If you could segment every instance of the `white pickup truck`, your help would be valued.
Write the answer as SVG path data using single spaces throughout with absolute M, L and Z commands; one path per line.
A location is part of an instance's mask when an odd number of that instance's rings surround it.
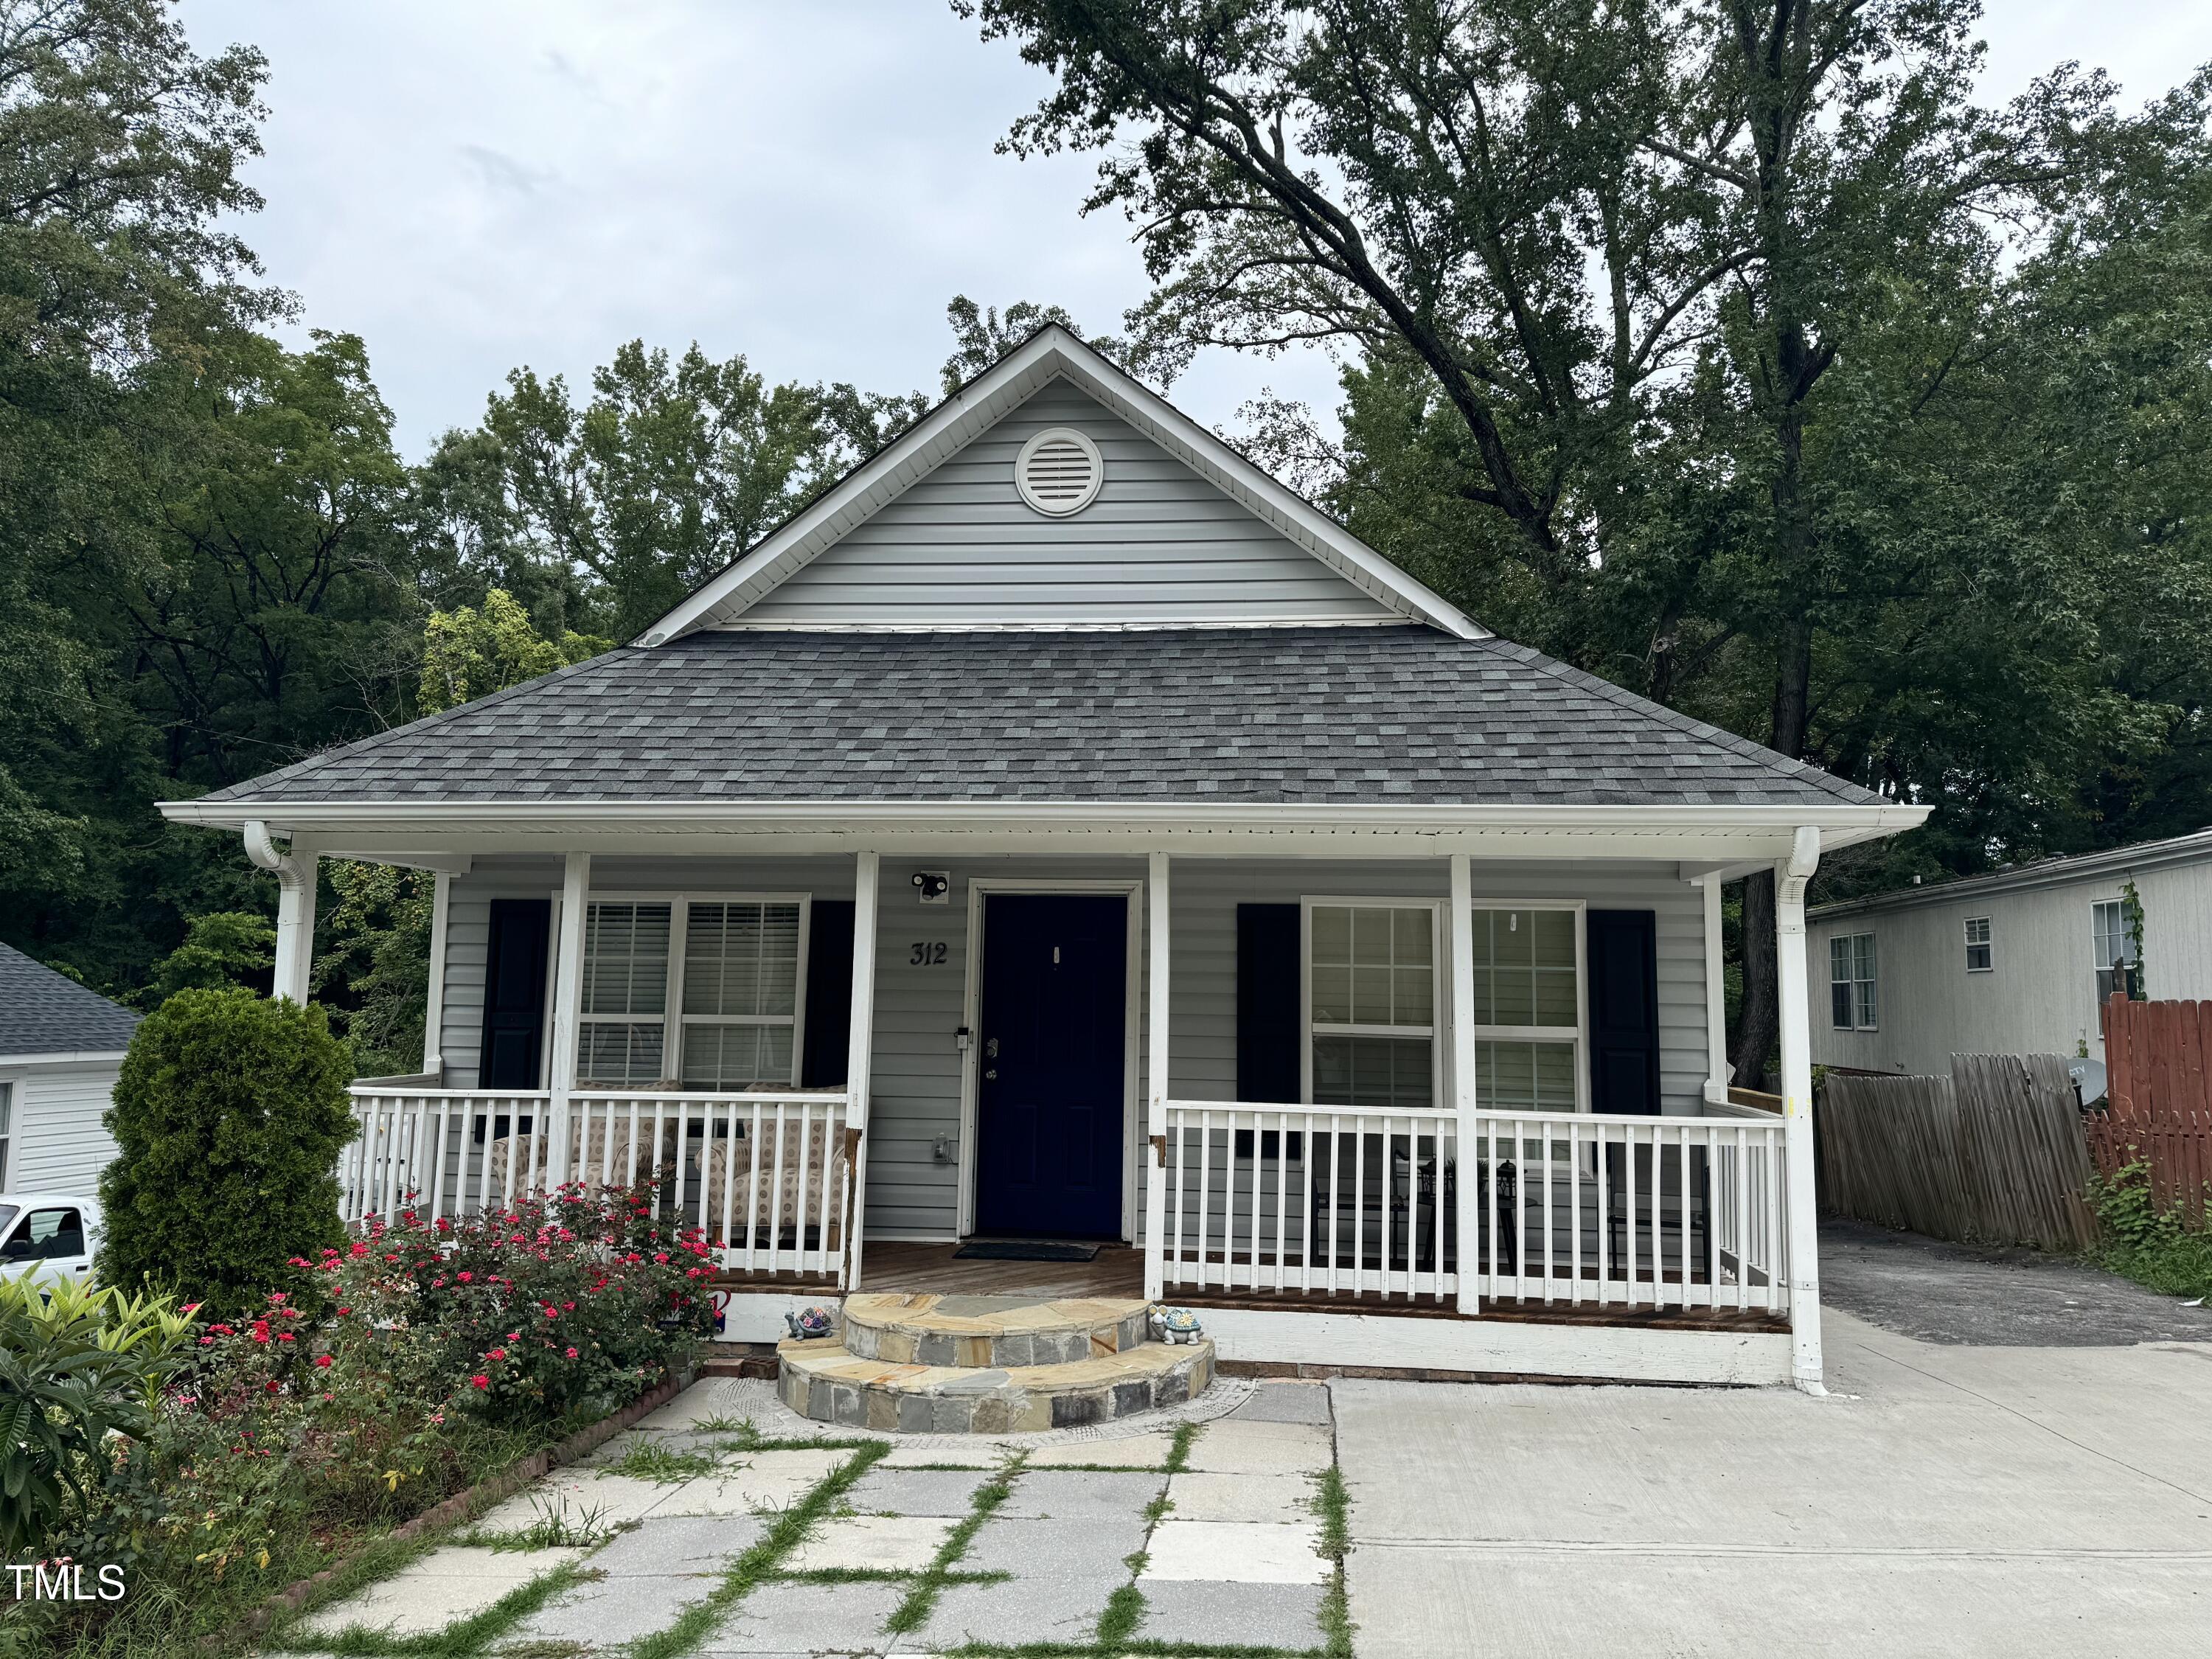
M 34 1282 L 50 1283 L 91 1278 L 93 1255 L 98 1248 L 100 1217 L 97 1202 L 82 1197 L 44 1193 L 0 1193 L 0 1277 L 29 1276 Z

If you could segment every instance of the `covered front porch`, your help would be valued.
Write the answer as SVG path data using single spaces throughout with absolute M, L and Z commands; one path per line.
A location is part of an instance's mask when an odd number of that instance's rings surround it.
M 493 1207 L 564 1182 L 657 1183 L 661 1207 L 702 1230 L 714 1248 L 731 1340 L 771 1340 L 787 1310 L 854 1292 L 1131 1296 L 1198 1310 L 1224 1362 L 1279 1368 L 1818 1383 L 1817 1278 L 1811 1245 L 1809 1120 L 1727 1087 L 1721 1012 L 1720 884 L 1747 866 L 1741 844 L 1649 843 L 1593 837 L 1566 858 L 1555 836 L 1440 852 L 1432 839 L 1334 837 L 1295 857 L 1241 836 L 1204 850 L 933 846 L 841 853 L 805 842 L 644 856 L 628 849 L 543 853 L 499 843 L 440 860 L 431 1021 L 422 1073 L 355 1085 L 362 1131 L 340 1172 L 349 1219 L 415 1205 L 444 1216 Z M 1776 823 L 1759 831 L 1780 855 L 1785 1074 L 1807 1099 L 1801 892 L 1818 839 Z M 1095 1245 L 1087 1261 L 978 1258 L 968 1246 L 1006 1238 Z M 542 956 L 530 953 L 529 906 L 544 915 Z M 517 985 L 544 984 L 539 1026 Z

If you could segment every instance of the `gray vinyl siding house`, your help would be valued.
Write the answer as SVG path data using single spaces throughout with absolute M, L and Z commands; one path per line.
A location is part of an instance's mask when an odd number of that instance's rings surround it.
M 2157 1000 L 2212 1000 L 2212 830 L 1910 889 L 1818 908 L 1810 915 L 1813 1046 L 1816 1063 L 1863 1071 L 1945 1075 L 1952 1054 L 2081 1053 L 2104 1058 L 2100 999 L 2111 993 L 2116 957 L 2136 963 L 2142 995 Z M 1838 941 L 1850 957 L 1871 966 L 1872 1010 L 1855 990 L 1848 1013 L 1839 1013 L 1834 992 Z M 2141 908 L 2142 940 L 2139 957 L 2125 921 L 2130 891 Z
M 1416 1366 L 1818 1385 L 1801 896 L 1821 849 L 1895 832 L 1924 816 L 1498 638 L 1061 330 L 1042 330 L 647 630 L 605 656 L 165 811 L 234 831 L 282 885 L 278 994 L 303 997 L 316 859 L 362 857 L 438 872 L 430 1022 L 422 1073 L 356 1085 L 363 1137 L 342 1175 L 356 1215 L 414 1194 L 442 1213 L 566 1178 L 653 1177 L 720 1249 L 732 1333 L 758 1334 L 791 1297 L 883 1287 L 974 1237 L 1081 1238 L 1140 1259 L 1145 1291 L 1203 1304 L 1226 1358 Z M 1785 1114 L 1731 1102 L 1720 1059 L 1719 882 L 1766 866 L 1780 875 L 1785 967 L 1801 1015 L 1784 1027 Z
M 0 1191 L 94 1197 L 100 1173 L 114 1155 L 115 1145 L 103 1122 L 125 1052 L 140 1016 L 7 945 L 0 945 Z

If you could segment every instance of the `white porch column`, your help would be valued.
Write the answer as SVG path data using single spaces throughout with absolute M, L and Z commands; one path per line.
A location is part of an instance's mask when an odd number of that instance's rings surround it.
M 434 874 L 422 1069 L 425 1074 L 434 1075 L 442 1084 L 441 1029 L 451 880 L 450 873 L 441 870 Z
M 566 855 L 556 960 L 546 1175 L 548 1186 L 558 1186 L 568 1178 L 571 1098 L 578 1073 L 582 969 L 590 880 L 591 854 L 574 851 Z
M 1725 1104 L 1729 1079 L 1727 1042 L 1723 951 L 1723 894 L 1720 876 L 1716 872 L 1700 878 L 1704 921 L 1704 960 L 1708 1055 L 1708 1074 L 1703 1095 L 1708 1103 Z
M 847 1066 L 848 1161 L 853 1189 L 840 1288 L 851 1291 L 860 1287 L 867 1167 L 874 986 L 876 969 L 880 856 L 874 851 L 860 851 L 855 854 L 855 899 L 853 945 L 853 969 Z
M 295 836 L 286 853 L 276 852 L 264 823 L 252 820 L 244 826 L 244 841 L 250 859 L 257 866 L 276 873 L 280 884 L 272 996 L 305 1006 L 310 995 L 319 860 L 313 850 Z
M 1147 1103 L 1145 1204 L 1145 1297 L 1158 1300 L 1164 1292 L 1164 1237 L 1166 1197 L 1165 1149 L 1168 1124 L 1170 982 L 1170 858 L 1164 851 L 1150 854 L 1147 885 L 1148 1006 Z
M 1462 852 L 1449 856 L 1449 973 L 1451 1021 L 1450 1076 L 1457 1120 L 1456 1213 L 1458 1276 L 1456 1305 L 1462 1315 L 1475 1315 L 1480 1308 L 1478 1279 L 1480 1213 L 1474 1115 L 1477 1107 L 1473 976 L 1474 951 L 1470 856 Z
M 1776 865 L 1778 1020 L 1787 1164 L 1788 1247 L 1794 1382 L 1808 1393 L 1823 1394 L 1817 1248 L 1817 1226 L 1804 897 L 1807 883 L 1819 863 L 1820 834 L 1816 827 L 1800 826 L 1790 858 Z

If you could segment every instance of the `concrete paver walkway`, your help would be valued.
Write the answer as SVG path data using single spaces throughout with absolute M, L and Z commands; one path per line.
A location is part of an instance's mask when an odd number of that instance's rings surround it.
M 1832 1395 L 1614 1387 L 1445 1387 L 1349 1381 L 1332 1385 L 1353 1542 L 1346 1572 L 1360 1659 L 1572 1656 L 1606 1652 L 1729 1656 L 2088 1656 L 2202 1650 L 2212 1629 L 2212 1345 L 1972 1348 L 1920 1342 L 1829 1309 L 1824 1321 Z
M 873 1656 L 1052 1645 L 1114 1659 L 1128 1642 L 1232 1646 L 1241 1654 L 1311 1655 L 1326 1646 L 1325 1607 L 1338 1591 L 1339 1561 L 1326 1550 L 1322 1481 L 1334 1461 L 1327 1390 L 1313 1383 L 1245 1386 L 1238 1413 L 1115 1436 L 933 1437 L 921 1443 L 837 1431 L 773 1411 L 761 1422 L 732 1413 L 763 1404 L 757 1387 L 702 1383 L 594 1455 L 480 1516 L 475 1526 L 395 1576 L 300 1622 L 271 1645 L 284 1651 L 416 1652 L 435 1641 L 440 1659 L 584 1659 L 647 1639 L 665 1659 L 827 1654 Z

